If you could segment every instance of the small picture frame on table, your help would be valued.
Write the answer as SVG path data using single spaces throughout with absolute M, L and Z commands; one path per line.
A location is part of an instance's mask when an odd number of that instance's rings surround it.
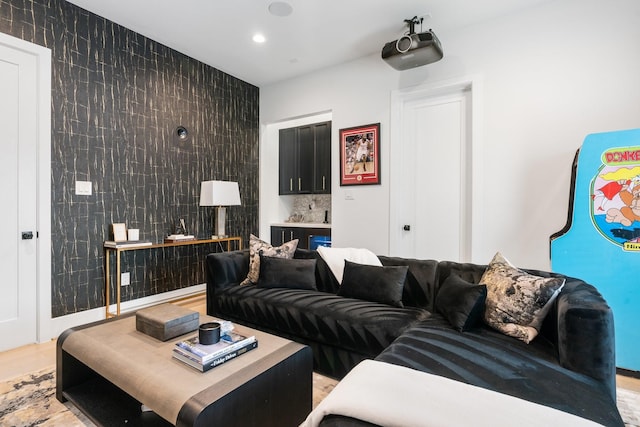
M 380 184 L 380 123 L 369 125 L 340 129 L 340 186 L 355 185 Z
M 112 226 L 113 240 L 117 242 L 122 241 L 127 241 L 127 233 L 126 224 L 124 223 L 113 223 Z

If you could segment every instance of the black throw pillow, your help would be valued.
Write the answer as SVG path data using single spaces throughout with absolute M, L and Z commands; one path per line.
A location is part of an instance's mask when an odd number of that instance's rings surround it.
M 482 318 L 485 307 L 485 303 L 487 292 L 486 285 L 479 285 L 467 282 L 455 274 L 451 274 L 445 280 L 441 286 L 436 297 L 435 306 L 437 312 L 444 316 L 455 329 L 462 332 L 471 329 Z
M 367 265 L 355 263 L 345 260 L 345 264 L 342 283 L 337 295 L 347 297 L 388 304 L 397 307 L 403 307 L 402 298 L 403 288 L 409 266 L 379 266 Z
M 291 259 L 271 257 L 260 254 L 260 266 L 259 277 L 257 287 L 262 288 L 285 288 L 296 289 L 317 290 L 315 273 L 316 267 L 316 259 Z

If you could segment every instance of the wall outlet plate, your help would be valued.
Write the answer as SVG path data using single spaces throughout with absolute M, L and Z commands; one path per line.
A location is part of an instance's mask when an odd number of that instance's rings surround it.
M 76 181 L 75 184 L 75 194 L 78 195 L 92 195 L 92 185 L 91 181 Z
M 126 286 L 130 285 L 130 272 L 124 272 L 126 273 L 121 273 L 121 286 Z

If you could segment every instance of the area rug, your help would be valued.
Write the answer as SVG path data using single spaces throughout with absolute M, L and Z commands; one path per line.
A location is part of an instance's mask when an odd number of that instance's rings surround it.
M 640 393 L 629 390 L 617 388 L 617 405 L 620 413 L 627 427 L 640 427 Z
M 0 384 L 0 426 L 24 427 L 31 426 L 68 426 L 73 427 L 80 426 L 93 426 L 95 425 L 70 403 L 62 404 L 55 398 L 55 371 L 53 367 L 28 374 Z
M 0 384 L 0 426 L 22 427 L 41 426 L 55 426 L 74 427 L 95 426 L 92 422 L 70 403 L 60 403 L 55 396 L 55 369 L 53 367 L 22 376 Z M 627 427 L 640 427 L 640 393 L 624 389 L 617 389 L 618 407 Z M 317 406 L 336 385 L 338 381 L 313 373 L 313 408 Z

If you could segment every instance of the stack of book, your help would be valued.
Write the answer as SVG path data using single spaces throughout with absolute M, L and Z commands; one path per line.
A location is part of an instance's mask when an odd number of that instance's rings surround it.
M 104 247 L 111 248 L 129 248 L 138 247 L 151 246 L 153 242 L 146 240 L 127 240 L 123 241 L 104 241 Z
M 177 343 L 173 350 L 173 357 L 203 372 L 207 371 L 228 361 L 257 347 L 258 343 L 255 336 L 246 337 L 235 332 L 229 332 L 221 336 L 219 343 L 208 345 L 199 344 L 198 335 L 191 338 Z
M 194 235 L 174 234 L 170 235 L 165 237 L 165 243 L 174 243 L 188 241 L 196 240 Z

